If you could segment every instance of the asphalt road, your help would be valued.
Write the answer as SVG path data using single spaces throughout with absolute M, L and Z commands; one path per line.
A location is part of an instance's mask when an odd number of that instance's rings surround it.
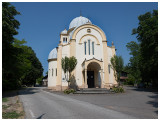
M 124 113 L 130 115 L 131 115 L 140 119 L 157 119 L 158 117 L 158 92 L 153 90 L 145 89 L 138 89 L 134 87 L 128 86 L 124 86 L 125 90 L 126 90 L 125 93 L 113 94 L 97 94 L 93 95 L 93 94 L 90 95 L 86 94 L 76 95 L 72 94 L 68 95 L 68 97 L 83 101 L 109 109 Z M 58 94 L 66 96 L 62 93 L 58 93 Z
M 105 107 L 105 108 L 89 102 L 90 101 L 84 101 L 72 98 L 72 97 L 64 95 L 62 95 L 54 93 L 47 92 L 42 90 L 44 88 L 40 88 L 36 87 L 38 88 L 29 88 L 25 90 L 21 90 L 19 93 L 20 100 L 23 102 L 24 109 L 26 113 L 26 118 L 29 119 L 129 119 L 129 118 L 133 119 L 138 118 L 131 115 L 116 111 Z

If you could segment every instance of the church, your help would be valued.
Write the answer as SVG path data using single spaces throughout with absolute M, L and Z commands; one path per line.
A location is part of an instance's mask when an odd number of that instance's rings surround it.
M 64 29 L 60 34 L 60 39 L 58 47 L 54 48 L 49 54 L 48 59 L 48 88 L 60 91 L 65 89 L 68 88 L 68 83 L 62 68 L 61 61 L 65 56 L 70 57 L 74 56 L 77 60 L 77 64 L 75 68 L 71 74 L 75 76 L 76 83 L 79 88 L 106 88 L 108 89 L 113 86 L 117 84 L 116 80 L 114 76 L 114 72 L 112 68 L 111 69 L 111 64 L 110 60 L 116 53 L 114 45 L 112 41 L 112 46 L 107 46 L 107 40 L 106 36 L 104 32 L 101 28 L 96 25 L 92 24 L 92 23 L 88 18 L 81 16 L 74 18 L 71 22 L 68 30 Z

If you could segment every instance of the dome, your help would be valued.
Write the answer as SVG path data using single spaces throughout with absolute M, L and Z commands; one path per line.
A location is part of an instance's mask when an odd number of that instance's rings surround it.
M 92 24 L 90 20 L 89 19 L 85 17 L 80 16 L 75 18 L 71 21 L 71 22 L 69 26 L 69 29 L 72 29 L 70 28 L 81 26 L 81 25 L 89 23 Z
M 67 30 L 66 29 L 62 31 L 61 34 L 67 34 Z
M 55 47 L 49 54 L 48 59 L 56 59 L 57 57 L 57 49 Z

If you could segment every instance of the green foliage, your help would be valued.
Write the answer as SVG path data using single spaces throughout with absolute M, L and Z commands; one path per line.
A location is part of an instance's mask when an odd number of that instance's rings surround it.
M 38 78 L 37 77 L 36 82 L 37 84 L 42 85 L 43 76 L 42 76 Z
M 14 38 L 13 36 L 18 34 L 17 30 L 19 27 L 20 23 L 14 18 L 15 16 L 21 14 L 17 11 L 16 11 L 15 7 L 11 5 L 12 4 L 6 2 L 2 2 L 2 59 L 2 78 L 3 90 L 6 89 L 14 89 L 20 87 L 20 84 L 18 80 L 20 77 L 19 63 L 18 62 L 17 56 L 20 51 L 18 48 L 13 47 L 12 43 L 14 42 Z
M 36 55 L 32 49 L 31 47 L 27 47 L 23 49 L 27 51 L 26 52 L 25 54 L 27 55 L 27 59 L 30 61 L 31 65 L 31 66 L 25 73 L 25 75 L 23 79 L 23 84 L 28 85 L 35 85 L 36 81 L 36 79 L 40 78 L 42 76 L 43 72 L 43 68 L 39 60 L 36 56 Z
M 13 35 L 17 35 L 18 33 L 16 29 L 18 29 L 20 24 L 14 17 L 15 16 L 21 14 L 17 11 L 16 11 L 15 7 L 10 4 L 11 3 L 6 2 L 2 2 L 2 31 L 3 29 L 2 33 L 2 37 L 3 45 L 4 43 L 6 47 L 7 46 L 11 43 L 12 43 L 14 39 L 13 36 Z M 4 48 L 2 49 L 6 49 L 8 48 Z
M 136 44 L 132 42 L 127 45 L 127 49 L 128 47 L 131 52 L 131 56 L 132 54 L 133 56 L 130 60 L 131 64 L 130 69 L 133 76 L 137 79 L 142 78 L 142 81 L 149 83 L 151 82 L 157 89 L 158 85 L 157 87 L 158 83 L 158 10 L 153 10 L 153 12 L 148 12 L 143 15 L 141 15 L 138 17 L 139 21 L 139 23 L 138 27 L 132 30 L 132 35 L 136 34 L 139 42 L 139 44 Z M 134 75 L 133 72 L 136 70 L 137 70 Z
M 113 87 L 112 90 L 113 91 L 116 93 L 124 93 L 125 92 L 123 88 L 124 87 Z
M 130 55 L 132 55 L 131 59 L 130 57 L 130 61 L 129 66 L 128 64 L 125 68 L 125 71 L 129 73 L 131 75 L 127 78 L 129 78 L 133 80 L 133 78 L 135 82 L 136 81 L 141 80 L 141 76 L 140 65 L 140 45 L 137 43 L 133 41 L 132 41 L 126 44 L 128 45 L 126 45 L 127 49 L 130 51 Z M 129 79 L 129 83 L 131 82 Z
M 73 56 L 69 58 L 69 67 L 68 70 L 70 74 L 75 68 L 77 64 L 77 59 Z
M 3 112 L 2 114 L 2 118 L 5 119 L 16 119 L 23 115 L 22 113 L 17 113 L 16 111 L 13 111 L 9 112 Z
M 62 64 L 62 68 L 65 74 L 65 76 L 68 71 L 69 73 L 69 80 L 71 76 L 71 73 L 75 68 L 77 64 L 77 59 L 73 56 L 69 58 L 68 57 L 62 58 L 61 62 Z
M 65 58 L 62 58 L 61 62 L 63 71 L 64 71 L 66 77 L 66 74 L 69 70 L 69 58 L 65 56 Z M 67 77 L 67 79 L 68 79 L 68 78 Z
M 63 93 L 67 94 L 74 93 L 76 91 L 73 89 L 67 89 L 63 91 L 65 92 Z
M 114 72 L 114 75 L 118 83 L 120 80 L 120 75 L 123 69 L 123 63 L 124 65 L 123 58 L 121 56 L 117 56 L 115 55 L 111 58 L 110 63 L 111 61 L 111 66 Z
M 126 85 L 133 85 L 137 82 L 136 81 L 135 77 L 130 74 L 128 74 L 128 79 L 125 80 L 127 81 L 122 84 Z
M 2 102 L 7 102 L 9 100 L 6 98 L 2 98 Z
M 41 77 L 43 72 L 43 69 L 41 64 L 36 55 L 32 49 L 33 48 L 23 45 L 27 42 L 24 40 L 20 41 L 20 40 L 14 38 L 13 36 L 18 34 L 17 29 L 18 29 L 20 24 L 14 17 L 15 16 L 20 14 L 20 13 L 16 11 L 15 7 L 13 5 L 12 7 L 10 3 L 3 2 L 2 5 L 2 59 L 2 84 L 3 90 L 17 89 L 21 87 L 22 84 L 28 85 L 32 85 L 35 84 L 37 78 Z

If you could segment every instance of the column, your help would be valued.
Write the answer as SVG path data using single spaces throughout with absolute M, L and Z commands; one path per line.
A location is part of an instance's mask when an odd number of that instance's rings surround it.
M 103 69 L 101 69 L 101 88 L 104 88 L 104 85 L 103 82 L 104 84 L 103 79 Z
M 70 42 L 70 57 L 74 56 L 75 58 L 76 56 L 76 40 L 75 39 L 71 39 Z M 72 71 L 71 75 L 74 75 L 76 78 L 76 68 Z
M 87 79 L 87 69 L 85 69 L 85 88 L 88 88 Z
M 107 45 L 107 41 L 103 41 L 103 56 L 104 60 L 103 61 L 104 65 L 103 70 L 104 74 L 104 78 L 103 82 L 104 80 L 104 85 L 103 85 L 106 89 L 109 85 L 109 78 L 108 65 L 108 50 L 106 49 L 108 49 Z
M 61 65 L 62 53 L 62 46 L 60 43 L 58 47 L 57 60 L 57 72 L 56 85 L 56 90 L 58 91 L 62 91 L 62 69 Z

